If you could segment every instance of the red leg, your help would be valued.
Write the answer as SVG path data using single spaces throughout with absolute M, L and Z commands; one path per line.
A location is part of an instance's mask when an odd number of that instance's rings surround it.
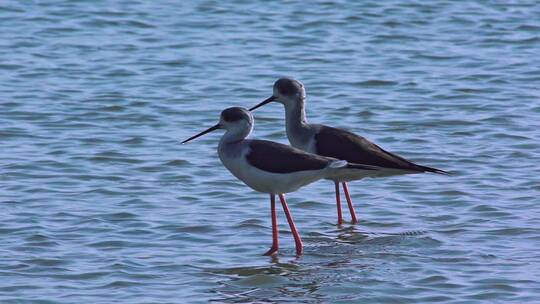
M 336 203 L 337 208 L 338 224 L 339 225 L 341 225 L 343 222 L 342 212 L 340 196 L 339 183 L 337 182 L 335 182 Z
M 263 255 L 272 255 L 276 253 L 277 253 L 279 245 L 279 235 L 277 223 L 277 217 L 275 205 L 275 195 L 270 193 L 271 209 L 272 231 L 272 244 L 271 248 Z
M 343 189 L 345 194 L 352 220 L 352 224 L 357 223 L 357 219 L 353 204 L 349 193 L 348 186 L 346 182 L 344 182 L 342 183 Z
M 301 238 L 297 230 L 291 214 L 286 202 L 285 197 L 283 194 L 279 194 L 279 197 L 289 224 L 292 233 L 295 241 L 296 248 L 296 252 L 298 256 L 302 255 L 303 251 L 303 246 Z

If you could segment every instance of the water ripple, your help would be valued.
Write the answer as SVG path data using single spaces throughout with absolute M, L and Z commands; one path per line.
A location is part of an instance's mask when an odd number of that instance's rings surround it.
M 125 2 L 90 3 L 73 1 L 24 2 L 10 1 L 0 4 L 0 108 L 0 242 L 0 303 L 170 303 L 183 302 L 250 303 L 361 303 L 455 303 L 476 302 L 534 303 L 540 294 L 538 262 L 540 215 L 538 211 L 540 145 L 538 96 L 540 38 L 539 7 L 532 2 L 318 1 L 309 2 L 213 1 L 146 2 L 137 0 Z M 279 76 L 298 77 L 307 87 L 309 120 L 352 130 L 409 159 L 451 171 L 451 177 L 420 175 L 353 182 L 351 188 L 360 224 L 336 226 L 333 184 L 323 180 L 287 196 L 305 244 L 305 256 L 295 259 L 293 241 L 283 214 L 279 211 L 281 255 L 271 258 L 262 256 L 271 242 L 268 196 L 250 191 L 223 168 L 216 156 L 217 133 L 185 146 L 180 141 L 216 123 L 221 109 L 232 105 L 251 106 L 270 95 L 272 82 Z M 256 111 L 254 136 L 286 143 L 282 106 L 275 104 Z

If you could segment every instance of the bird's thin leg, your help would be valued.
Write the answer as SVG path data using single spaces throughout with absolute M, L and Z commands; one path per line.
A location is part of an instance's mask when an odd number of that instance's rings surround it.
M 285 213 L 288 222 L 295 241 L 296 248 L 296 252 L 298 256 L 302 255 L 303 251 L 303 246 L 301 238 L 297 230 L 291 214 L 286 202 L 285 197 L 283 194 L 279 194 L 279 197 Z
M 276 253 L 277 253 L 279 245 L 279 235 L 277 223 L 277 217 L 275 203 L 275 195 L 270 193 L 271 209 L 272 233 L 272 244 L 271 248 L 263 255 L 272 255 Z
M 342 183 L 343 189 L 345 194 L 352 220 L 351 220 L 353 224 L 357 223 L 357 219 L 354 207 L 349 193 L 348 186 L 346 182 L 344 182 Z
M 342 212 L 340 196 L 339 182 L 335 182 L 336 203 L 338 220 L 338 225 L 341 225 L 343 222 Z

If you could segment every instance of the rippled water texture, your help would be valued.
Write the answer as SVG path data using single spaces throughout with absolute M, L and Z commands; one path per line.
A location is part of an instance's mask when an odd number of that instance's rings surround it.
M 536 302 L 540 296 L 540 181 L 540 6 L 533 1 L 404 1 L 240 1 L 24 1 L 1 1 L 0 7 L 0 303 L 173 303 L 196 302 L 417 303 Z M 283 74 L 301 79 L 307 88 L 309 120 L 346 128 L 416 162 L 451 171 L 454 176 L 418 175 L 352 182 L 351 191 L 361 223 L 337 227 L 332 183 L 323 180 L 288 195 L 289 204 L 306 245 L 304 257 L 294 258 L 294 244 L 281 209 L 279 213 L 282 253 L 275 259 L 261 256 L 271 244 L 268 196 L 251 190 L 226 171 L 215 154 L 220 134 L 212 134 L 184 146 L 178 142 L 215 123 L 222 108 L 233 105 L 252 106 L 270 95 L 273 82 Z M 276 103 L 256 112 L 255 137 L 286 142 L 282 107 Z

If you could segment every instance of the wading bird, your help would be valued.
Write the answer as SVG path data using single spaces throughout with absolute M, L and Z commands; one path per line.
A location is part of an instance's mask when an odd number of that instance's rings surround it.
M 218 155 L 224 166 L 236 177 L 253 189 L 270 195 L 272 226 L 272 246 L 265 255 L 275 254 L 278 250 L 278 235 L 277 218 L 275 206 L 275 196 L 278 195 L 295 241 L 297 255 L 301 255 L 303 251 L 302 242 L 285 199 L 284 193 L 292 192 L 303 186 L 323 178 L 333 178 L 337 175 L 346 174 L 360 178 L 377 175 L 378 167 L 359 164 L 353 164 L 346 161 L 316 155 L 285 145 L 270 141 L 246 139 L 253 129 L 254 122 L 252 115 L 246 108 L 232 107 L 222 111 L 219 122 L 208 129 L 182 142 L 185 143 L 203 135 L 219 129 L 227 130 L 218 144 Z
M 359 163 L 381 167 L 383 171 L 379 176 L 385 176 L 428 172 L 446 174 L 446 172 L 441 170 L 416 164 L 390 152 L 386 151 L 377 145 L 362 137 L 345 130 L 319 124 L 311 124 L 307 122 L 305 110 L 306 96 L 303 84 L 296 80 L 288 78 L 281 78 L 274 83 L 272 96 L 250 109 L 252 111 L 271 102 L 277 102 L 283 104 L 285 108 L 285 124 L 288 140 L 292 146 L 307 152 L 343 160 L 353 163 Z M 347 182 L 357 179 L 353 176 L 348 176 L 345 171 L 329 179 L 334 180 L 335 188 L 338 220 L 338 224 L 342 224 L 343 220 L 342 216 L 339 185 L 341 182 L 353 223 L 358 222 L 349 192 Z

